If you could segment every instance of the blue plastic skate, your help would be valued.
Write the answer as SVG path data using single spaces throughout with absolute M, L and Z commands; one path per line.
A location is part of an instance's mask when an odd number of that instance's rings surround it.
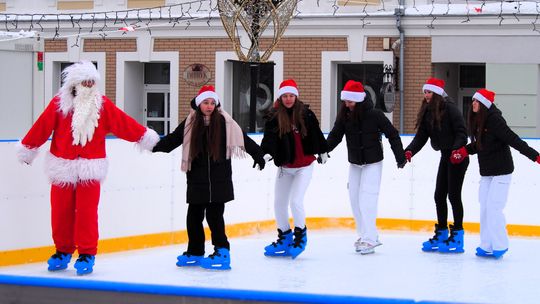
M 192 255 L 186 252 L 182 253 L 184 254 L 178 256 L 176 265 L 179 267 L 190 266 L 198 266 L 200 265 L 200 261 L 205 257 L 203 256 Z
M 440 244 L 448 239 L 448 231 L 447 227 L 441 228 L 436 224 L 435 225 L 435 235 L 427 241 L 422 243 L 422 251 L 427 252 L 431 252 L 436 251 L 440 248 L 439 247 Z
M 77 275 L 84 275 L 89 274 L 93 272 L 93 267 L 95 263 L 95 257 L 94 255 L 84 254 L 80 254 L 74 266 L 75 267 L 77 271 Z
M 449 238 L 445 241 L 439 244 L 439 246 L 438 251 L 442 253 L 463 253 L 464 251 L 464 231 L 463 229 L 457 230 L 451 225 L 450 226 L 450 234 Z
M 290 256 L 289 248 L 293 241 L 293 234 L 290 228 L 284 232 L 278 229 L 278 238 L 276 241 L 265 247 L 264 255 L 272 257 L 275 256 Z
M 479 247 L 477 247 L 476 250 L 476 256 L 483 257 L 498 259 L 502 257 L 508 250 L 509 249 L 501 250 L 495 250 L 492 252 L 486 251 Z
M 202 268 L 209 269 L 223 270 L 227 270 L 231 269 L 230 264 L 230 253 L 228 249 L 224 248 L 215 248 L 215 252 L 207 257 L 200 259 L 200 265 Z
M 289 248 L 289 252 L 292 258 L 293 259 L 294 259 L 304 251 L 306 247 L 307 243 L 307 226 L 302 229 L 298 227 L 294 227 L 294 240 L 292 244 L 290 244 Z
M 50 257 L 47 263 L 48 263 L 48 270 L 51 271 L 57 271 L 66 269 L 68 265 L 70 262 L 72 256 L 71 254 L 63 253 L 58 251 Z

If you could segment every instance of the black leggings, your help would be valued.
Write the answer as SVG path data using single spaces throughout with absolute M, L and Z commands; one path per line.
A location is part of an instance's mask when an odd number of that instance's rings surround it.
M 212 243 L 215 247 L 231 249 L 225 232 L 224 213 L 225 203 L 192 204 L 188 204 L 187 220 L 186 218 L 188 237 L 188 253 L 194 255 L 204 255 L 205 251 L 205 237 L 203 223 L 206 211 L 206 219 L 211 232 Z
M 452 151 L 445 151 L 441 151 L 441 157 L 438 170 L 436 182 L 436 187 L 434 195 L 436 206 L 438 224 L 440 228 L 447 227 L 448 208 L 446 199 L 447 195 L 452 207 L 455 229 L 459 230 L 463 229 L 463 205 L 461 197 L 462 186 L 467 168 L 469 164 L 469 158 L 467 157 L 462 163 L 455 165 L 450 163 L 449 159 Z

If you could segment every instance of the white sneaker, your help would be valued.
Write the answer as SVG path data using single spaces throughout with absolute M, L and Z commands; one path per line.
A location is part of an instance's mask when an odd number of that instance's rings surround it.
M 376 241 L 376 242 L 372 244 L 367 242 L 360 242 L 359 246 L 357 248 L 356 246 L 356 251 L 363 255 L 368 254 L 375 253 L 374 248 L 383 244 L 378 241 Z
M 356 252 L 360 252 L 360 245 L 362 241 L 361 242 L 361 238 L 359 238 L 355 241 L 354 245 L 355 249 Z

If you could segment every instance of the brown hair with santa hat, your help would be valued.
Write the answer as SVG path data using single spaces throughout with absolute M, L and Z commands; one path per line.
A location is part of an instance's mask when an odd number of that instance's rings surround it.
M 472 105 L 469 109 L 468 116 L 468 129 L 471 141 L 475 143 L 478 150 L 482 150 L 482 136 L 484 132 L 481 131 L 484 130 L 487 117 L 488 110 L 493 106 L 494 108 L 495 93 L 486 89 L 480 89 L 474 94 L 472 98 L 473 102 L 477 101 L 482 104 L 478 109 L 478 112 L 474 112 Z
M 423 86 L 422 90 L 425 95 L 428 91 L 433 93 L 431 100 L 427 100 L 425 96 L 422 101 L 420 108 L 418 112 L 416 121 L 415 128 L 418 129 L 424 117 L 425 113 L 429 110 L 432 114 L 429 122 L 432 127 L 440 128 L 443 115 L 444 115 L 445 103 L 445 97 L 448 96 L 444 90 L 445 82 L 444 80 L 435 78 L 429 78 Z
M 373 105 L 369 95 L 366 94 L 362 83 L 358 81 L 348 80 L 345 85 L 340 95 L 342 101 L 343 101 L 336 119 L 338 121 L 346 120 L 347 119 L 352 118 L 356 121 L 360 121 L 362 119 L 362 115 L 366 107 L 372 107 Z M 355 105 L 352 111 L 346 104 L 344 101 L 355 102 Z
M 304 104 L 299 98 L 299 91 L 296 82 L 292 79 L 286 79 L 280 85 L 277 95 L 278 97 L 274 105 L 269 114 L 270 118 L 276 117 L 278 122 L 279 134 L 280 137 L 292 131 L 294 126 L 299 129 L 300 133 L 304 138 L 307 134 L 307 130 L 303 116 Z M 283 105 L 282 98 L 284 94 L 294 94 L 296 99 L 292 108 L 288 109 Z

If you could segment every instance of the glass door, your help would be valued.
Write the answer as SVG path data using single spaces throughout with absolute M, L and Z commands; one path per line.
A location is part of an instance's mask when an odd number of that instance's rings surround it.
M 152 89 L 147 88 L 145 91 L 145 109 L 144 107 L 145 115 L 145 125 L 150 128 L 156 131 L 158 134 L 163 135 L 170 133 L 170 92 L 163 90 L 156 90 L 156 88 Z

